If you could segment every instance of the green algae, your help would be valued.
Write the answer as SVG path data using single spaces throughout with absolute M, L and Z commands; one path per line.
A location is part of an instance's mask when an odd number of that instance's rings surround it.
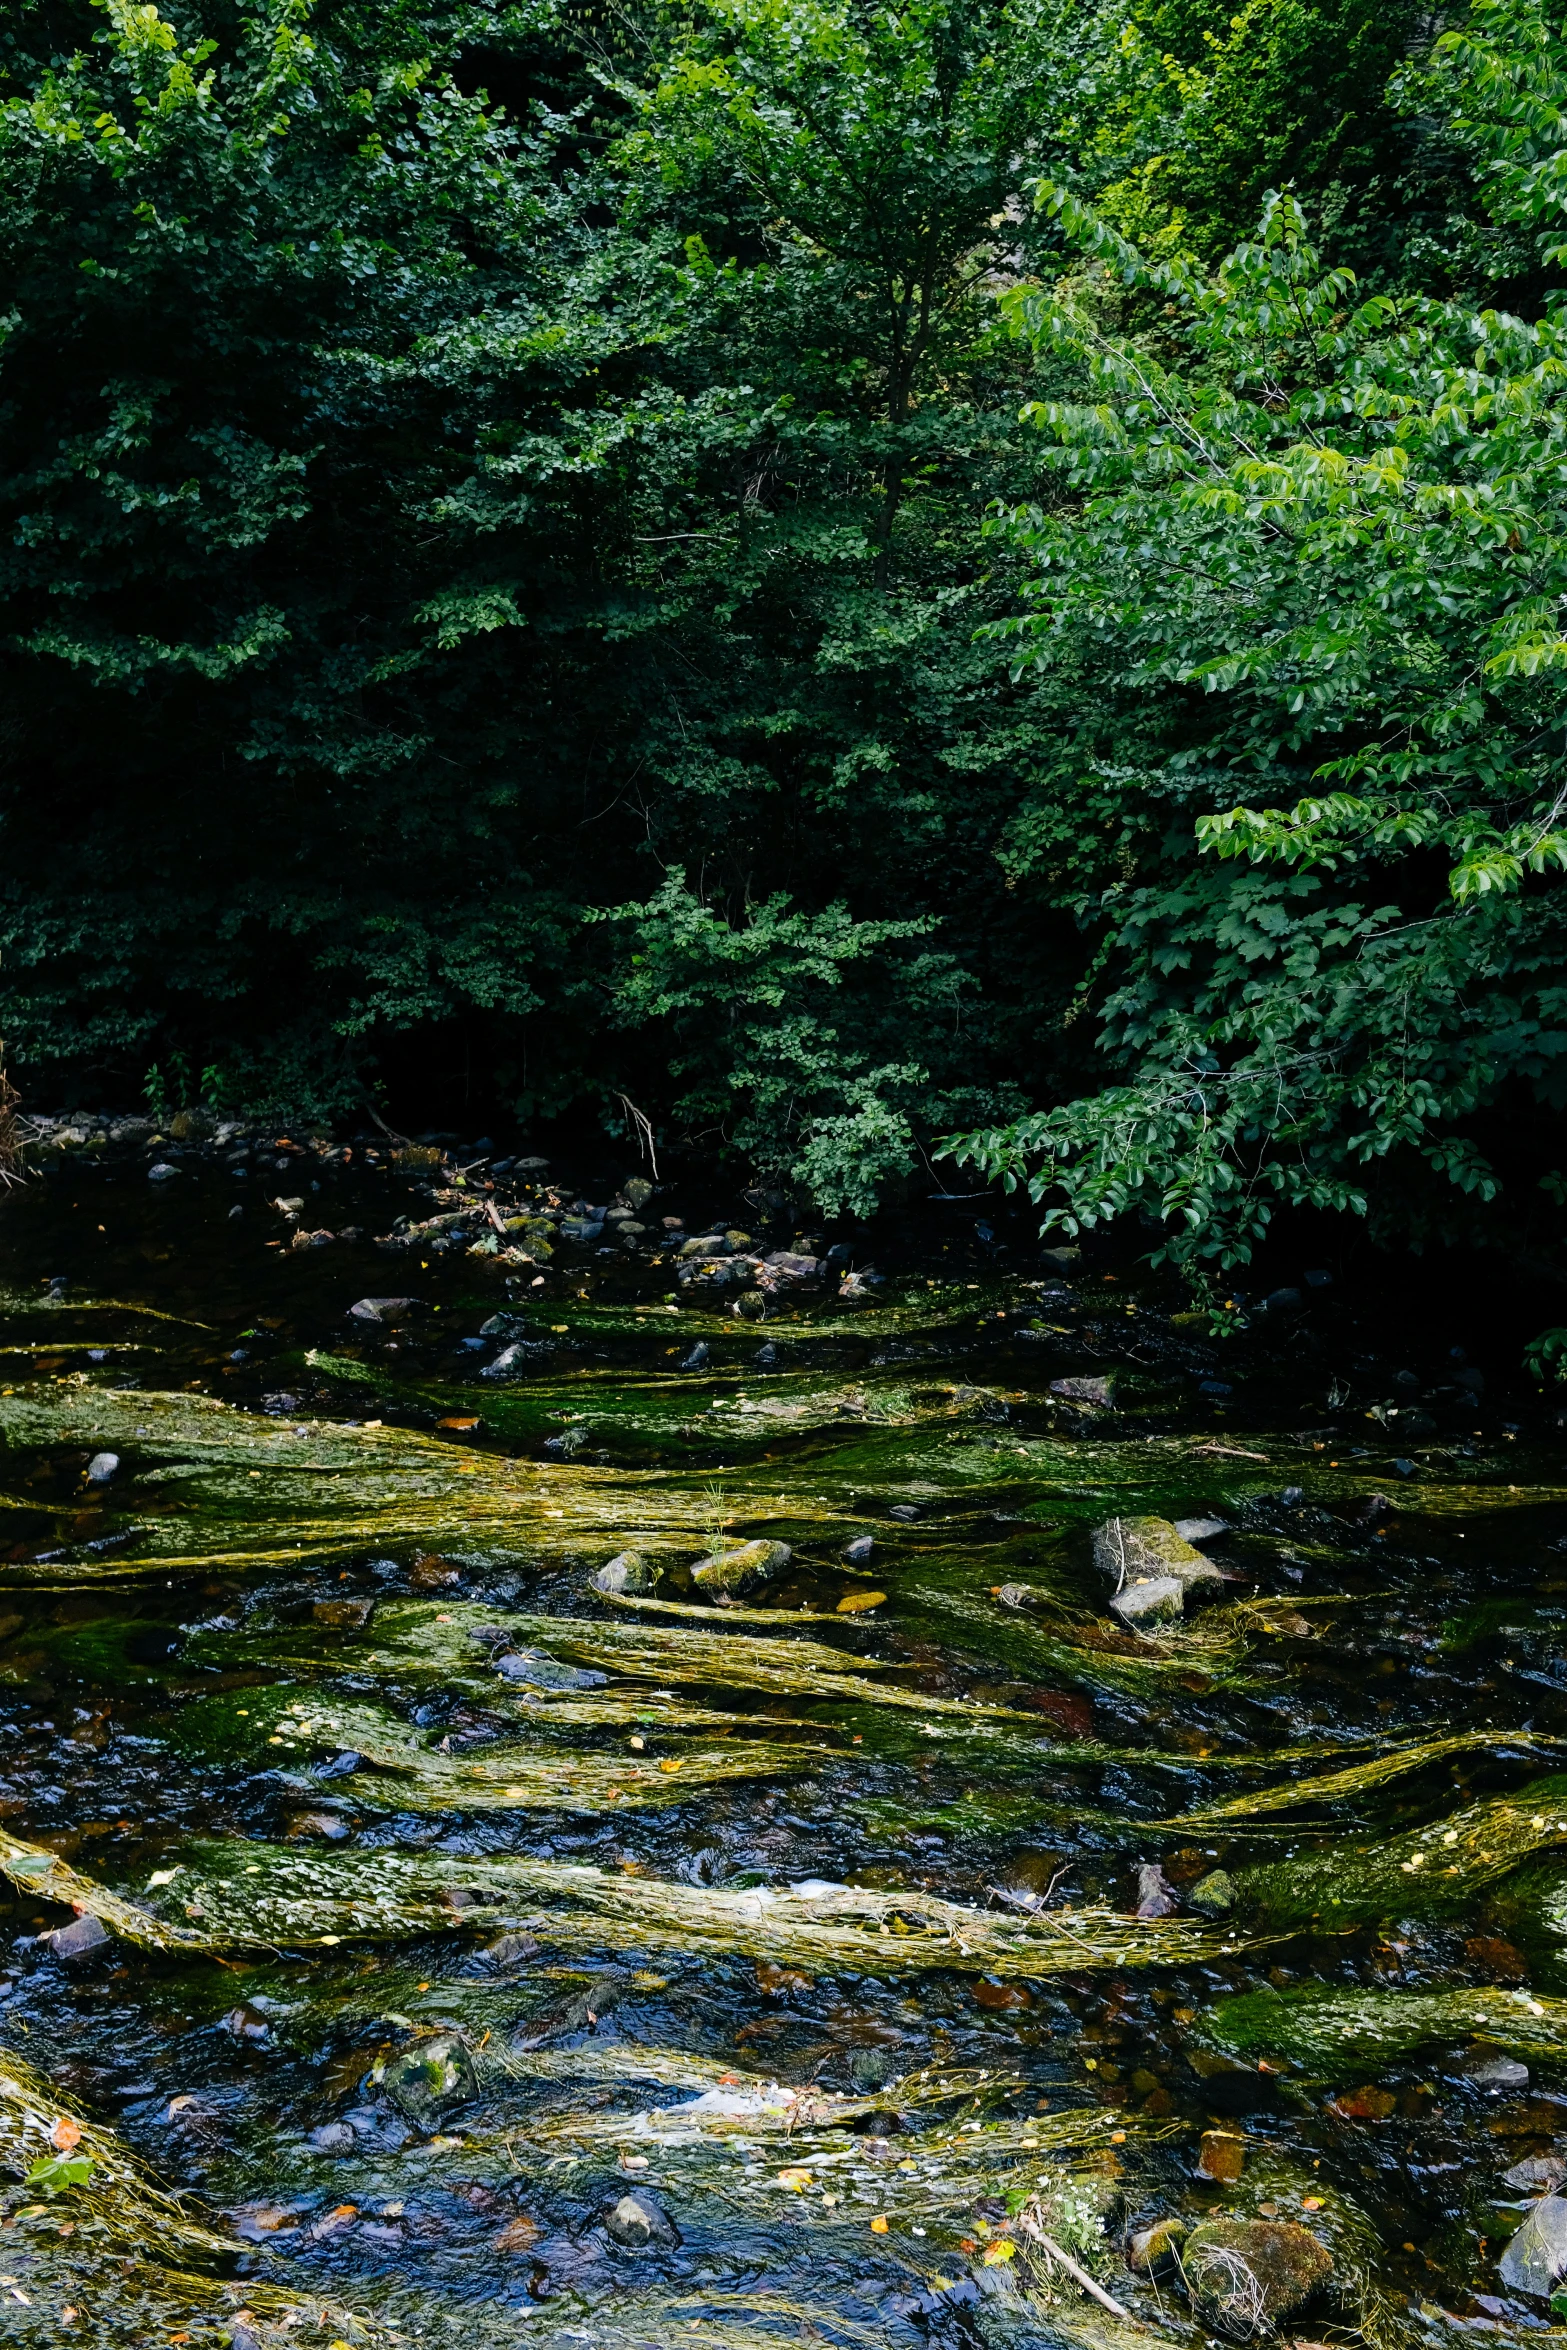
M 1477 1891 L 1543 1851 L 1567 1842 L 1567 1774 L 1537 1780 L 1523 1795 L 1481 1799 L 1424 1828 L 1399 1835 L 1349 1841 L 1241 1871 L 1236 1879 L 1245 1915 L 1274 1928 L 1303 1925 L 1317 1919 L 1327 1926 L 1388 1914 L 1436 1914 L 1463 1909 Z
M 440 1811 L 532 1808 L 598 1812 L 685 1801 L 696 1789 L 808 1768 L 818 1751 L 758 1739 L 705 1748 L 687 1748 L 675 1757 L 606 1756 L 525 1748 L 503 1740 L 475 1757 L 455 1754 L 387 1709 L 336 1696 L 326 1701 L 271 1691 L 252 1693 L 244 1716 L 238 1715 L 232 1697 L 210 1698 L 181 1712 L 177 1732 L 180 1742 L 236 1758 L 307 1768 L 312 1757 L 325 1761 L 346 1750 L 356 1753 L 362 1766 L 349 1781 L 334 1782 L 333 1799 L 359 1811 Z M 318 1795 L 320 1783 L 304 1780 L 300 1792 Z
M 157 1949 L 333 1948 L 348 1940 L 390 1940 L 457 1930 L 523 1928 L 546 1944 L 592 1950 L 622 1936 L 639 1947 L 742 1954 L 788 1965 L 899 1975 L 938 1968 L 1029 1977 L 1088 1967 L 1194 1963 L 1239 1946 L 1236 1939 L 1172 1920 L 1144 1921 L 1091 1907 L 1020 1919 L 976 1910 L 916 1890 L 882 1893 L 867 1887 L 718 1889 L 524 1858 L 391 1851 L 322 1853 L 251 1842 L 192 1844 L 189 1858 L 158 1871 L 135 1902 L 104 1888 L 49 1851 L 0 1831 L 0 1871 L 31 1892 L 93 1914 L 124 1939 Z
M 1567 2062 L 1567 2002 L 1504 1986 L 1428 1991 L 1299 1986 L 1286 1989 L 1262 1989 L 1215 2002 L 1200 2018 L 1201 2036 L 1212 2045 L 1238 2055 L 1280 2058 L 1315 2078 L 1340 2078 L 1346 2063 L 1375 2065 L 1393 2062 L 1435 2042 L 1476 2038 L 1500 2051 L 1548 2065 Z

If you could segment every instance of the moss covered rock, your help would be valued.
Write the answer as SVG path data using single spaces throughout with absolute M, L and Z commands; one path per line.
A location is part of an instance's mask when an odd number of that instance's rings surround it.
M 1329 2251 L 1307 2228 L 1293 2222 L 1219 2219 L 1198 2226 L 1188 2238 L 1181 2257 L 1187 2285 L 1200 2312 L 1235 2335 L 1248 2335 L 1270 2329 L 1302 2306 L 1330 2278 L 1334 2264 Z
M 1229 1579 L 1166 1520 L 1156 1516 L 1114 1517 L 1099 1527 L 1094 1534 L 1094 1561 L 1116 1592 L 1140 1581 L 1174 1578 L 1186 1592 L 1202 1587 L 1217 1593 Z
M 723 1550 L 702 1561 L 692 1569 L 692 1581 L 704 1590 L 735 1597 L 742 1596 L 771 1580 L 786 1567 L 792 1556 L 791 1548 L 784 1543 L 761 1539 Z

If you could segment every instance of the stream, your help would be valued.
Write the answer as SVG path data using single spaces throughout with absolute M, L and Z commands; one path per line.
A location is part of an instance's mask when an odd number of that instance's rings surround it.
M 1269 2337 L 1376 2349 L 1558 2333 L 1567 2182 L 1567 1467 L 1556 1409 L 1433 1276 L 1396 1314 L 1330 1264 L 1206 1314 L 1130 1259 L 1040 1248 L 1035 1217 L 981 1201 L 927 1201 L 871 1247 L 792 1222 L 782 1198 L 389 1138 L 195 1127 L 59 1128 L 0 1216 L 0 2341 L 22 2344 L 584 2345 L 586 2350 L 1195 2345 Z

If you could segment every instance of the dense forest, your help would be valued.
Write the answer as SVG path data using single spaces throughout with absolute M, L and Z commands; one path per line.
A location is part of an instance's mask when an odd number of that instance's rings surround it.
M 1066 1230 L 1131 1215 L 1177 1260 L 1234 1264 L 1292 1206 L 1354 1213 L 1405 1241 L 1553 1218 L 1567 1165 L 1567 766 L 1567 28 L 1531 0 L 1489 0 L 1436 17 L 1397 0 L 701 0 L 12 0 L 0 29 L 0 1031 L 34 1101 L 177 1099 L 309 1119 L 422 1095 L 427 1117 L 648 1119 L 843 1213 L 863 1214 L 937 1156 L 1032 1186 Z

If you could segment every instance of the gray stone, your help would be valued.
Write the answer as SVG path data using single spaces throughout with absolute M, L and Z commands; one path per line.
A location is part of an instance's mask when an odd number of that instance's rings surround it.
M 537 1650 L 529 1649 L 505 1652 L 495 1660 L 497 1671 L 509 1682 L 543 1688 L 566 1689 L 589 1689 L 605 1685 L 608 1676 L 602 1672 L 567 1665 Z
M 1219 1590 L 1229 1578 L 1177 1531 L 1171 1521 L 1153 1516 L 1112 1518 L 1095 1531 L 1094 1539 L 1094 1563 L 1117 1590 L 1140 1579 L 1172 1577 L 1182 1585 L 1183 1595 L 1195 1589 Z
M 1153 1919 L 1172 1915 L 1177 1905 L 1159 1863 L 1144 1863 L 1138 1867 L 1138 1898 L 1136 1914 L 1140 1919 Z
M 650 2246 L 675 2247 L 681 2242 L 680 2234 L 657 2198 L 647 2189 L 639 2187 L 620 2196 L 606 2214 L 604 2226 L 613 2240 L 629 2249 L 640 2250 Z
M 67 1962 L 79 1961 L 109 1944 L 113 1939 L 96 1915 L 83 1913 L 64 1926 L 43 1937 L 56 1957 Z
M 368 1323 L 392 1325 L 404 1319 L 418 1302 L 414 1297 L 363 1297 L 348 1308 L 350 1316 Z
M 475 1954 L 477 1961 L 490 1971 L 498 1973 L 509 1972 L 531 1961 L 540 1955 L 543 1946 L 530 1934 L 522 1930 L 509 1930 Z
M 874 1538 L 868 1534 L 855 1539 L 846 1546 L 845 1559 L 849 1564 L 865 1564 L 871 1559 L 874 1549 Z
M 691 1571 L 692 1581 L 706 1591 L 721 1592 L 731 1597 L 743 1595 L 771 1580 L 789 1563 L 792 1553 L 788 1545 L 775 1541 L 757 1540 L 725 1549 L 698 1563 Z
M 370 2082 L 381 2089 L 407 2121 L 417 2127 L 428 2127 L 477 2094 L 478 2084 L 471 2053 L 459 2033 L 441 2033 L 417 2040 L 406 2048 L 379 2061 L 369 2076 Z
M 1213 1516 L 1197 1516 L 1174 1521 L 1174 1531 L 1185 1542 L 1195 1545 L 1222 1535 L 1229 1530 L 1228 1522 Z
M 1560 2276 L 1567 2272 L 1567 2199 L 1551 2194 L 1538 2202 L 1510 2241 L 1499 2262 L 1499 2274 L 1509 2289 L 1547 2299 Z
M 1518 2190 L 1535 2193 L 1554 2193 L 1567 2179 L 1567 2156 L 1554 2152 L 1526 2157 L 1514 2164 L 1502 2174 L 1502 2183 Z
M 1174 1576 L 1147 1577 L 1127 1584 L 1109 1601 L 1110 1610 L 1128 1627 L 1173 1620 L 1184 1612 L 1184 1585 Z
M 654 1591 L 662 1578 L 664 1568 L 635 1550 L 626 1550 L 611 1559 L 594 1574 L 592 1581 L 594 1588 L 609 1595 L 631 1594 L 644 1595 Z
M 112 1480 L 120 1468 L 120 1455 L 105 1451 L 94 1455 L 86 1470 L 88 1483 L 105 1484 Z
M 177 1167 L 166 1162 L 157 1162 L 148 1169 L 148 1181 L 160 1184 L 176 1177 L 180 1171 Z
M 1461 2060 L 1452 2068 L 1454 2075 L 1467 2081 L 1473 2086 L 1496 2093 L 1518 2091 L 1527 2087 L 1530 2079 L 1529 2069 L 1524 2063 L 1510 2056 L 1485 2050 L 1478 2050 Z
M 1065 1377 L 1050 1383 L 1049 1392 L 1060 1400 L 1089 1408 L 1112 1408 L 1117 1375 L 1109 1373 L 1102 1375 Z

